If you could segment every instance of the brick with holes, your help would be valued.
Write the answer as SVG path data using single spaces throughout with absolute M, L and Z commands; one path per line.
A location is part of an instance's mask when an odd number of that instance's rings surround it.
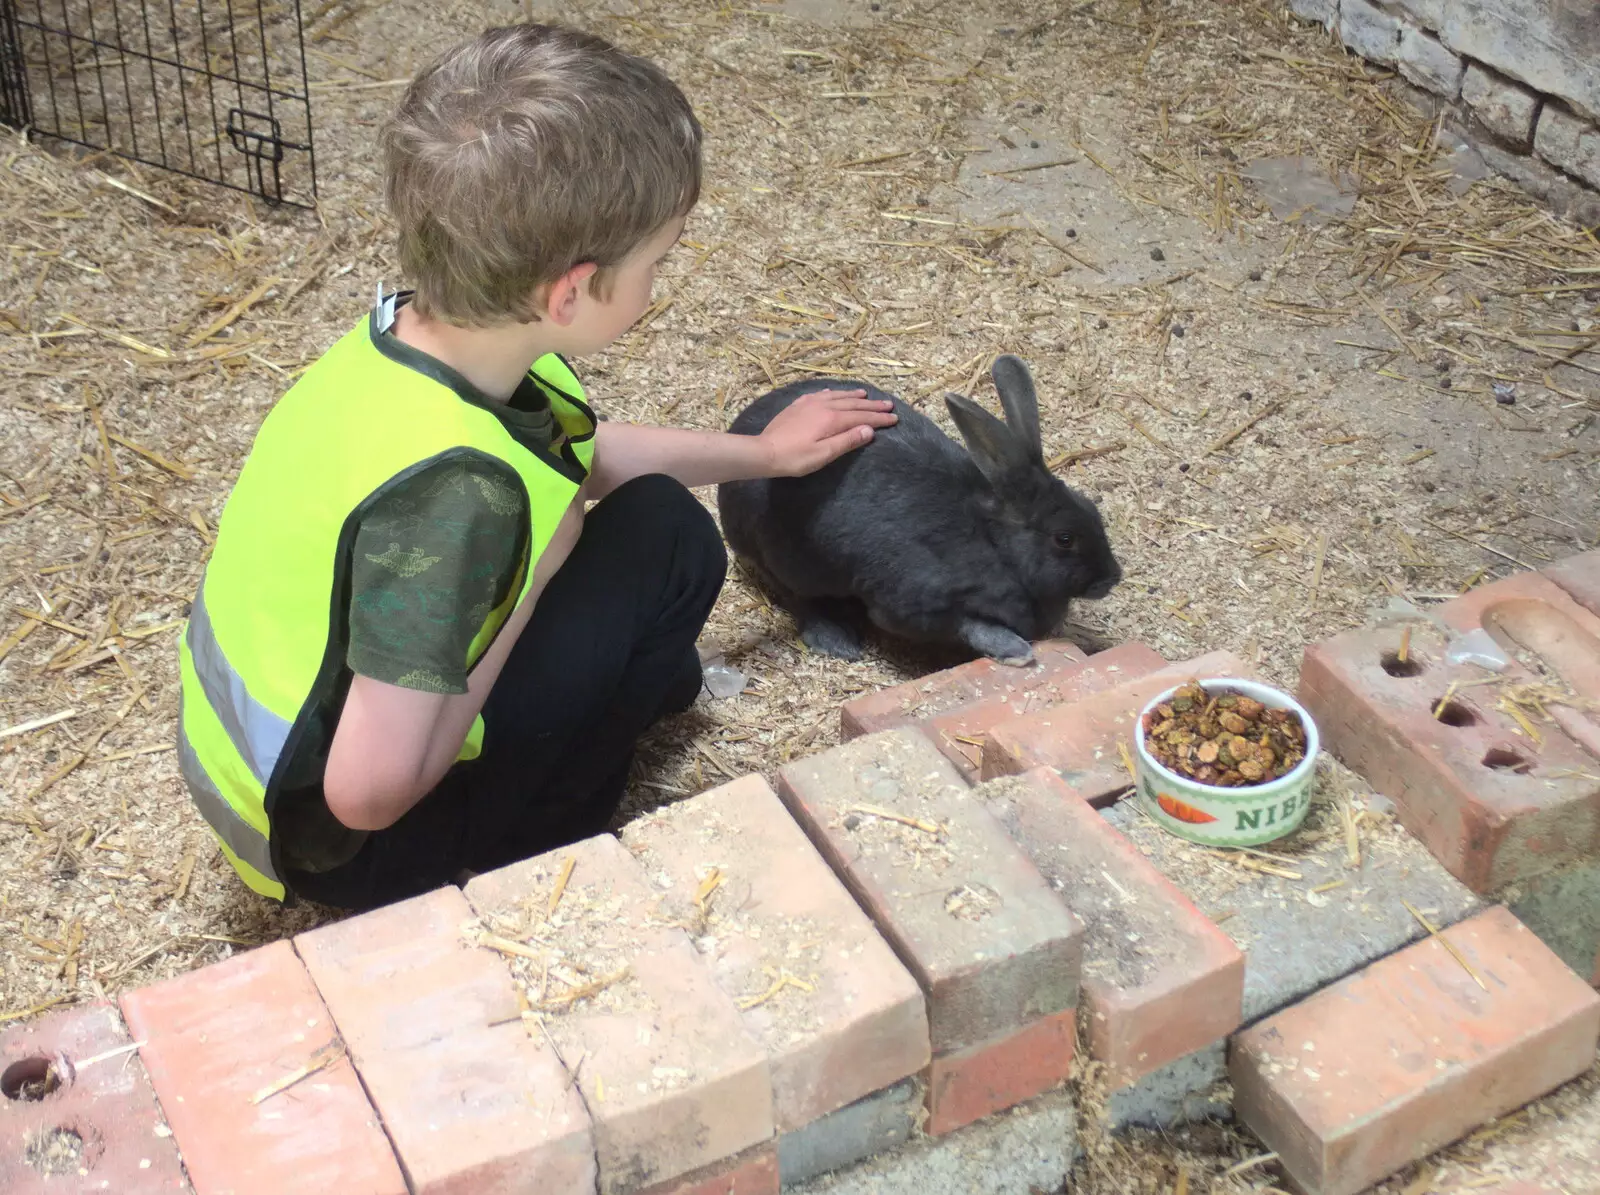
M 44 1016 L 0 1033 L 0 1190 L 10 1195 L 42 1195 L 97 1190 L 148 1194 L 190 1192 L 175 1145 L 139 1059 L 114 1005 L 93 1003 Z
M 1513 670 L 1513 675 L 1568 687 L 1580 699 L 1600 710 L 1600 616 L 1585 607 L 1571 592 L 1543 574 L 1523 573 L 1480 587 L 1439 607 L 1438 616 L 1458 631 L 1484 630 L 1528 668 Z M 1577 704 L 1552 701 L 1546 706 L 1551 719 L 1569 737 L 1600 760 L 1600 717 Z M 1580 571 L 1581 560 L 1569 563 L 1569 574 Z
M 1298 696 L 1317 722 L 1324 748 L 1396 803 L 1401 822 L 1462 882 L 1479 894 L 1593 856 L 1600 848 L 1600 780 L 1594 779 L 1594 760 L 1550 723 L 1535 741 L 1504 706 L 1499 678 L 1471 664 L 1450 664 L 1444 635 L 1422 623 L 1345 632 L 1305 649 Z M 1505 675 L 1513 682 L 1533 679 L 1514 662 Z M 1407 648 L 1405 661 L 1398 659 L 1402 642 Z
M 1560 587 L 1589 612 L 1600 617 L 1600 548 L 1566 558 L 1542 570 L 1542 575 Z

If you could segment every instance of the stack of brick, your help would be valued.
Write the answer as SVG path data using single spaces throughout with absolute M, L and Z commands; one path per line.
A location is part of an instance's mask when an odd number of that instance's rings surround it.
M 1140 706 L 1188 676 L 1249 673 L 1226 652 L 1172 665 L 1136 643 L 1095 656 L 1044 643 L 1034 670 L 1003 670 L 983 660 L 853 702 L 842 711 L 847 742 L 784 768 L 776 790 L 749 776 L 576 845 L 123 995 L 121 1013 L 106 1004 L 49 1016 L 0 1036 L 0 1187 L 46 1191 L 74 1173 L 83 1189 L 249 1193 L 292 1189 L 604 1195 L 767 1195 L 922 1136 L 948 1135 L 1082 1077 L 1113 1128 L 1225 1112 L 1229 1076 L 1238 1113 L 1311 1195 L 1345 1195 L 1564 1082 L 1592 1064 L 1600 1030 L 1599 819 L 1589 714 L 1568 704 L 1540 731 L 1442 657 L 1443 635 L 1390 627 L 1338 637 L 1308 650 L 1301 693 L 1333 754 L 1367 775 L 1424 843 L 1348 857 L 1343 834 L 1308 833 L 1291 862 L 1225 908 L 1195 880 L 1195 849 L 1134 813 L 1123 749 Z M 1581 695 L 1600 698 L 1600 552 L 1483 588 L 1438 612 L 1450 633 L 1483 629 L 1523 651 L 1502 679 L 1532 685 L 1538 656 Z
M 1195 675 L 1250 675 L 1242 661 L 1224 651 L 1172 666 L 1144 644 L 1129 643 L 1084 660 L 1056 659 L 1045 682 L 1011 681 L 1000 695 L 992 690 L 1006 679 L 984 660 L 855 700 L 842 710 L 843 731 L 893 727 L 922 736 L 940 748 L 969 779 L 981 781 L 973 795 L 1005 828 L 1025 859 L 1015 865 L 1043 875 L 1060 903 L 1085 925 L 1079 1033 L 1097 1070 L 1096 1090 L 1105 1097 L 1104 1120 L 1114 1129 L 1132 1123 L 1166 1125 L 1220 1109 L 1205 1094 L 1223 1075 L 1224 1040 L 1240 1023 L 1244 960 L 1235 945 L 1095 810 L 1126 793 L 1131 782 L 1123 749 L 1139 708 L 1160 692 Z
M 1600 768 L 1600 716 L 1580 704 L 1600 702 L 1600 553 L 1590 552 L 1540 574 L 1521 574 L 1481 587 L 1438 608 L 1444 632 L 1422 623 L 1350 631 L 1307 649 L 1301 670 L 1300 699 L 1315 716 L 1326 747 L 1396 803 L 1401 820 L 1455 876 L 1477 892 L 1504 898 L 1579 972 L 1600 982 Z M 1515 649 L 1499 674 L 1469 662 L 1451 663 L 1447 638 L 1482 630 Z M 1543 705 L 1552 722 L 1542 731 L 1533 719 L 1545 698 L 1524 712 L 1516 696 L 1557 685 L 1568 687 L 1578 701 Z
M 1067 1079 L 1073 1058 L 1082 942 L 1080 925 L 942 754 L 921 734 L 903 729 L 869 735 L 785 768 L 779 786 L 785 803 L 914 976 L 927 1001 L 931 1061 L 928 1072 L 928 1131 L 941 1134 L 1032 1097 Z

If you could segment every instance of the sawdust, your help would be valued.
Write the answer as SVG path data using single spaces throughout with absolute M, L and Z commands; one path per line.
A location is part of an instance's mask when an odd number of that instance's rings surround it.
M 871 377 L 916 399 L 979 382 L 993 348 L 1021 351 L 1039 378 L 1049 452 L 1125 445 L 1060 467 L 1100 498 L 1130 579 L 1110 601 L 1082 608 L 1070 633 L 1092 646 L 1138 636 L 1174 659 L 1227 644 L 1282 684 L 1306 640 L 1346 625 L 1395 589 L 1425 604 L 1508 566 L 1586 546 L 1593 533 L 1593 373 L 1492 336 L 1574 345 L 1520 331 L 1592 319 L 1594 244 L 1493 180 L 1456 195 L 1436 168 L 1429 124 L 1392 101 L 1373 76 L 1267 6 L 1169 5 L 1159 16 L 1110 1 L 1067 20 L 1035 3 L 997 4 L 966 21 L 908 6 L 843 27 L 760 12 L 700 12 L 663 0 L 624 15 L 598 5 L 560 13 L 658 58 L 683 81 L 709 127 L 707 199 L 663 280 L 656 317 L 584 368 L 596 401 L 610 414 L 718 427 L 764 385 L 822 369 Z M 349 1 L 310 22 L 322 199 L 320 216 L 297 215 L 109 158 L 87 162 L 12 140 L 0 175 L 10 261 L 0 289 L 0 348 L 17 382 L 0 411 L 2 729 L 73 715 L 0 740 L 5 941 L 0 1016 L 150 981 L 317 923 L 326 910 L 274 911 L 242 890 L 185 799 L 171 748 L 176 704 L 174 642 L 228 487 L 263 412 L 316 354 L 356 320 L 379 280 L 397 283 L 370 142 L 395 93 L 318 52 L 392 80 L 492 16 L 479 6 Z M 740 698 L 703 702 L 644 742 L 623 818 L 750 770 L 764 771 L 837 742 L 837 705 L 851 696 L 951 661 L 889 644 L 854 666 L 805 654 L 789 621 L 735 570 L 707 633 L 751 679 Z M 1233 192 L 1230 171 L 1302 143 L 1358 169 L 1366 187 L 1350 220 L 1297 230 Z M 1415 364 L 1359 296 L 1375 289 L 1411 345 L 1451 365 L 1452 389 L 1383 376 Z M 1488 420 L 1496 452 L 1446 468 L 1450 435 Z M 1269 401 L 1293 401 L 1214 454 L 1202 451 Z M 1490 374 L 1519 386 L 1515 408 L 1486 399 Z M 274 278 L 255 302 L 192 349 L 185 345 Z M 1417 420 L 1441 451 L 1410 466 L 1414 440 Z M 1048 242 L 998 201 L 1038 208 Z M 993 218 L 962 216 L 966 193 L 994 199 Z M 179 215 L 98 182 L 120 176 Z M 1070 166 L 986 175 L 1054 157 L 1081 159 Z M 1222 179 L 1228 218 L 1216 229 L 1215 179 Z
M 72 1129 L 56 1127 L 31 1135 L 24 1145 L 23 1160 L 26 1165 L 45 1177 L 57 1177 L 78 1173 L 84 1162 L 85 1143 L 81 1135 Z
M 1373 1187 L 1370 1195 L 1415 1195 L 1420 1191 L 1436 1195 L 1466 1195 L 1519 1180 L 1544 1183 L 1552 1190 L 1578 1193 L 1600 1190 L 1600 1066 L 1596 1066 L 1543 1100 L 1537 1101 L 1467 1135 L 1461 1142 Z

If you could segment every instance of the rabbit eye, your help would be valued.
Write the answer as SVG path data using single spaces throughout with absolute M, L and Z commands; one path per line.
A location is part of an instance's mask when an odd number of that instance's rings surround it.
M 1071 548 L 1075 542 L 1073 536 L 1068 533 L 1059 533 L 1054 536 L 1054 541 L 1057 546 L 1063 549 Z

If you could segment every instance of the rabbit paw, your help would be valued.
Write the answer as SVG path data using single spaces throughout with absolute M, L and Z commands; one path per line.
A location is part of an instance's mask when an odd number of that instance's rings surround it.
M 1018 667 L 1027 666 L 1034 661 L 1034 652 L 1031 644 L 1007 628 L 990 623 L 970 621 L 962 625 L 961 636 L 969 647 L 1003 664 Z
M 800 638 L 807 648 L 817 653 L 849 661 L 860 660 L 863 650 L 860 636 L 855 630 L 841 623 L 818 617 L 807 622 L 800 632 Z

